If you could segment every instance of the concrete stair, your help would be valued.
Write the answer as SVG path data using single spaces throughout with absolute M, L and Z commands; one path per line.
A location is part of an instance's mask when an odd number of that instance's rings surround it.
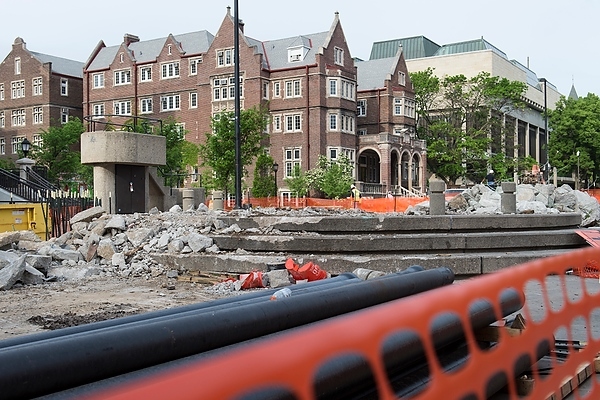
M 426 268 L 451 267 L 457 275 L 467 276 L 488 273 L 517 264 L 585 247 L 587 243 L 575 231 L 580 229 L 581 215 L 574 212 L 555 215 L 459 215 L 425 216 L 390 215 L 383 214 L 293 217 L 275 216 L 231 217 L 221 218 L 229 225 L 236 224 L 243 229 L 272 227 L 270 234 L 251 234 L 213 235 L 214 242 L 224 253 L 213 255 L 200 254 L 189 257 L 157 256 L 159 262 L 192 270 L 212 270 L 236 272 L 248 272 L 254 269 L 266 270 L 266 265 L 291 257 L 300 263 L 313 261 L 332 274 L 352 271 L 357 268 L 365 268 L 394 273 L 411 265 L 420 265 Z

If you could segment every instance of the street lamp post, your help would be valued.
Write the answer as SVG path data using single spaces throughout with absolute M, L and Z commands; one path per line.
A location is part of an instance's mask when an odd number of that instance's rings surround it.
M 21 143 L 21 149 L 23 153 L 23 157 L 26 159 L 31 147 L 31 143 L 25 137 Z
M 274 162 L 272 166 L 272 171 L 274 172 L 275 184 L 275 194 L 277 203 L 277 207 L 279 206 L 278 195 L 277 175 L 278 167 L 278 163 Z
M 576 154 L 577 154 L 577 179 L 576 190 L 579 190 L 580 186 L 580 151 L 578 150 Z

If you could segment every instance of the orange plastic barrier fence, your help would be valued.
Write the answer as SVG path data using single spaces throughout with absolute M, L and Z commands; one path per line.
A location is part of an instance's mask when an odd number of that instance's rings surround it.
M 254 207 L 280 207 L 293 208 L 318 207 L 332 209 L 347 209 L 354 208 L 354 203 L 351 198 L 337 199 L 305 198 L 294 198 L 281 200 L 273 197 L 267 198 L 259 198 L 243 199 L 243 204 L 250 204 Z M 405 197 L 383 198 L 370 198 L 366 197 L 356 204 L 356 208 L 364 211 L 371 212 L 391 213 L 394 212 L 405 212 L 409 207 L 429 200 L 429 197 Z M 230 200 L 225 202 L 224 208 L 230 210 L 235 207 L 235 202 Z
M 561 334 L 570 340 L 578 339 L 575 334 L 582 329 L 586 345 L 579 350 L 570 352 L 564 360 L 555 358 L 551 371 L 533 371 L 534 384 L 527 398 L 547 400 L 552 393 L 560 393 L 563 383 L 576 376 L 582 367 L 593 363 L 600 349 L 599 325 L 600 317 L 600 285 L 598 281 L 567 274 L 572 268 L 584 266 L 591 260 L 600 258 L 600 249 L 589 248 L 508 268 L 495 273 L 455 282 L 454 284 L 335 318 L 284 334 L 196 363 L 91 397 L 95 399 L 238 399 L 266 388 L 282 388 L 292 393 L 295 399 L 315 399 L 314 379 L 320 367 L 327 362 L 343 355 L 357 355 L 363 358 L 372 371 L 379 399 L 397 399 L 388 378 L 382 352 L 386 338 L 399 333 L 418 334 L 427 361 L 429 376 L 425 388 L 410 399 L 486 399 L 486 386 L 497 376 L 515 377 L 514 365 L 521 359 L 537 360 L 536 349 L 543 342 L 553 343 Z M 525 295 L 524 307 L 519 311 L 526 321 L 526 326 L 519 335 L 512 336 L 507 329 L 498 329 L 497 345 L 489 349 L 480 348 L 470 324 L 469 307 L 479 300 L 488 300 L 501 320 L 500 295 L 510 287 Z M 445 371 L 438 357 L 429 331 L 435 318 L 449 313 L 460 318 L 467 344 L 468 358 L 462 366 L 451 371 Z M 587 399 L 600 399 L 599 383 L 592 375 Z M 519 398 L 516 379 L 509 378 L 506 398 Z M 578 388 L 571 394 L 579 399 Z

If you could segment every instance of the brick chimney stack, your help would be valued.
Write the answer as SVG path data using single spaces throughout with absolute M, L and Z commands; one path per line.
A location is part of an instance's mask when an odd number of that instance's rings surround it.
M 126 33 L 124 36 L 124 42 L 126 46 L 128 46 L 132 43 L 139 42 L 140 40 L 138 36 L 132 34 Z

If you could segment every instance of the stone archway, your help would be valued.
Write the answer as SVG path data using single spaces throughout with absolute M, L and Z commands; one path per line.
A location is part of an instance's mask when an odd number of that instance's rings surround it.
M 370 149 L 366 149 L 359 155 L 358 162 L 358 180 L 365 183 L 380 183 L 380 158 L 379 154 L 375 151 Z

